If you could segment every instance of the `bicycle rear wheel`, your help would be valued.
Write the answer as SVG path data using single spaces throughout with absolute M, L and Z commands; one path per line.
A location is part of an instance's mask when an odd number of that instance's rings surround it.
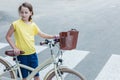
M 60 77 L 60 79 L 58 80 L 80 80 L 85 80 L 83 76 L 79 73 L 71 69 L 67 68 L 60 68 L 60 70 L 61 74 L 62 74 Z M 55 75 L 55 71 L 53 70 L 51 70 L 48 74 L 45 80 L 57 80 Z M 62 77 L 62 79 L 61 78 L 62 75 Z
M 0 58 L 0 80 L 15 80 L 16 79 L 15 72 L 13 71 L 8 70 L 10 69 L 10 64 L 8 64 L 1 56 Z

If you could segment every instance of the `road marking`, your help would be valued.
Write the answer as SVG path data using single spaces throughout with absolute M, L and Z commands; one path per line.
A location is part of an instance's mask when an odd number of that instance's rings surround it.
M 46 48 L 48 47 L 44 46 L 35 45 L 36 51 L 38 53 L 42 52 L 43 50 L 48 49 Z M 10 45 L 7 43 L 1 43 L 0 41 L 0 49 L 4 48 L 5 47 Z
M 0 77 L 0 80 L 16 80 L 14 79 L 13 79 L 5 77 Z
M 36 48 L 36 52 L 39 53 L 48 48 L 49 47 L 43 46 L 36 45 L 35 48 Z
M 1 43 L 0 41 L 0 49 L 5 47 L 9 45 L 10 44 L 5 43 Z
M 113 54 L 109 59 L 99 74 L 95 80 L 120 80 L 120 55 L 117 55 Z
M 91 52 L 87 51 L 83 51 L 77 50 L 69 50 L 71 51 L 67 51 L 63 53 L 64 55 L 63 57 L 64 61 L 63 65 L 64 63 L 64 65 L 70 67 L 68 68 L 73 68 L 81 61 L 87 56 L 85 55 L 89 55 L 87 54 Z
M 89 51 L 85 51 L 75 50 L 71 50 L 69 51 L 65 51 L 63 54 L 63 59 L 64 61 L 63 66 L 67 66 L 67 67 L 72 69 L 85 58 L 88 54 L 89 53 L 91 53 Z M 43 78 L 45 76 L 46 72 L 48 72 L 52 67 L 53 69 L 53 65 L 50 65 L 50 66 L 40 72 L 41 77 L 40 75 L 40 77 Z

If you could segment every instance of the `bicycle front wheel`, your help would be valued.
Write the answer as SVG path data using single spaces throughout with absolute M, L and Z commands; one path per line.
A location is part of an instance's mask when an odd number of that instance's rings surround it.
M 14 71 L 10 71 L 10 64 L 8 64 L 1 56 L 0 58 L 0 80 L 15 80 L 16 79 L 15 72 Z
M 64 68 L 64 67 L 63 68 L 60 68 L 60 73 L 61 75 L 59 75 L 60 78 L 59 79 L 56 79 L 55 72 L 54 69 L 52 70 L 48 73 L 47 78 L 45 80 L 85 80 L 84 77 L 79 73 L 71 69 L 68 68 Z M 62 77 L 62 78 L 61 78 Z

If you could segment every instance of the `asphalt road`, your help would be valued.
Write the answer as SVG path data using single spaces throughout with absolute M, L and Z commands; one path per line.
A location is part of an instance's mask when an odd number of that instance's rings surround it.
M 90 52 L 83 61 L 78 64 L 75 68 L 77 70 L 81 72 L 87 79 L 88 80 L 95 80 L 95 79 L 112 54 L 115 54 L 120 55 L 120 29 L 120 23 L 119 25 L 120 18 L 119 13 L 120 15 L 120 1 L 118 0 L 39 0 L 28 0 L 33 4 L 34 10 L 34 14 L 33 19 L 42 31 L 47 33 L 50 34 L 59 34 L 59 32 L 64 31 L 70 30 L 71 28 L 75 28 L 80 31 L 77 47 L 78 50 L 90 51 Z M 19 18 L 19 16 L 17 10 L 19 5 L 23 2 L 28 1 L 26 0 L 0 0 L 0 42 L 2 42 L 6 43 L 5 36 L 6 32 L 8 29 L 10 24 L 15 20 Z M 39 44 L 40 40 L 42 40 L 41 38 L 37 37 L 36 38 L 36 44 Z M 1 53 L 5 50 L 1 49 L 0 51 Z

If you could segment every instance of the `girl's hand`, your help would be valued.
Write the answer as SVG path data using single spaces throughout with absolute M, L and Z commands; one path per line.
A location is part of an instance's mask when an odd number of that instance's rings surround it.
M 61 37 L 59 35 L 55 35 L 54 38 L 55 39 L 59 39 Z
M 60 42 L 60 36 L 59 35 L 55 35 L 54 37 L 54 41 L 57 43 L 58 42 Z
M 20 55 L 20 50 L 18 48 L 14 48 L 14 53 L 16 56 Z

